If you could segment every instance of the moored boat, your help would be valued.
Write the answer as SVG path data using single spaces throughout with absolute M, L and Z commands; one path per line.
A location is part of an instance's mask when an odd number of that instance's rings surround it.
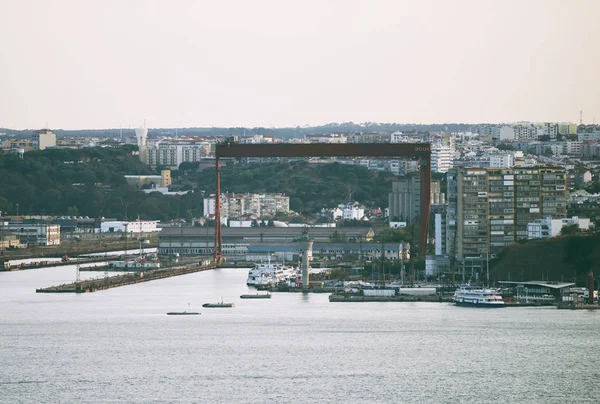
M 189 312 L 185 311 L 183 312 L 168 312 L 167 315 L 199 315 L 202 313 L 196 312 Z
M 271 298 L 271 294 L 267 293 L 268 294 L 260 294 L 256 293 L 258 294 L 244 294 L 240 296 L 240 298 L 245 299 L 269 299 Z
M 234 303 L 224 303 L 222 298 L 221 302 L 213 303 L 206 303 L 202 305 L 202 307 L 209 308 L 230 308 L 234 307 Z
M 474 289 L 463 286 L 456 290 L 453 299 L 456 305 L 479 307 L 487 307 L 491 308 L 506 307 L 502 297 L 497 292 L 495 289 Z

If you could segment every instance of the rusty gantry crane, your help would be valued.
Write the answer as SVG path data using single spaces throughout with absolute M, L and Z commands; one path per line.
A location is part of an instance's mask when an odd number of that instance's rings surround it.
M 223 254 L 222 243 L 220 201 L 221 192 L 220 185 L 220 158 L 266 157 L 351 157 L 362 156 L 392 158 L 407 158 L 419 161 L 421 178 L 420 226 L 419 251 L 422 256 L 426 253 L 427 246 L 430 210 L 431 176 L 431 152 L 429 143 L 372 143 L 338 144 L 241 144 L 233 142 L 217 143 L 215 152 L 216 164 L 216 184 L 215 205 L 216 223 L 214 249 L 214 256 L 215 262 L 221 262 Z

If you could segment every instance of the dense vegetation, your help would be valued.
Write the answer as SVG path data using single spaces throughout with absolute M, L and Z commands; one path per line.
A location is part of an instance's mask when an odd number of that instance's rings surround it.
M 316 213 L 322 208 L 336 206 L 347 201 L 349 194 L 353 195 L 352 199 L 370 207 L 386 207 L 392 181 L 397 177 L 389 172 L 374 172 L 359 166 L 344 165 L 337 163 L 318 165 L 312 165 L 304 161 L 290 163 L 269 163 L 242 165 L 236 164 L 221 168 L 221 188 L 223 192 L 233 192 L 237 193 L 252 192 L 262 192 L 283 193 L 290 197 L 290 208 L 297 212 Z M 215 169 L 206 169 L 192 177 L 201 189 L 209 193 L 214 193 L 215 187 Z
M 596 278 L 600 278 L 600 236 L 588 234 L 572 234 L 549 239 L 531 241 L 521 244 L 514 244 L 505 249 L 496 260 L 490 262 L 491 276 L 499 280 L 511 280 L 515 281 L 528 280 L 545 280 L 571 282 L 576 282 L 582 286 L 586 284 L 587 275 L 590 270 L 594 271 Z
M 27 152 L 21 161 L 16 154 L 0 154 L 0 209 L 4 214 L 15 215 L 17 212 L 22 215 L 67 215 L 71 216 L 108 217 L 120 219 L 134 218 L 166 220 L 172 218 L 201 214 L 202 200 L 199 194 L 189 194 L 181 197 L 165 196 L 158 193 L 146 194 L 126 184 L 124 174 L 152 174 L 151 170 L 140 162 L 131 152 L 131 148 L 125 147 L 120 149 L 103 148 L 69 149 L 54 149 Z

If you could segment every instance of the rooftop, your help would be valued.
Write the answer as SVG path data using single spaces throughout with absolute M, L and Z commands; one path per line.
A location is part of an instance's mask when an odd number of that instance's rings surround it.
M 520 282 L 512 281 L 499 281 L 500 284 L 513 285 L 517 286 L 522 285 L 540 286 L 547 287 L 553 289 L 561 289 L 573 286 L 576 284 L 574 283 L 565 282 L 545 281 L 524 281 Z

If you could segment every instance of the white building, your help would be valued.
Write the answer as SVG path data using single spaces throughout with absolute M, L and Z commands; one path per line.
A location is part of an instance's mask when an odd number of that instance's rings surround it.
M 161 228 L 156 228 L 159 221 L 151 220 L 139 220 L 127 222 L 125 228 L 126 232 L 136 234 L 152 233 L 159 232 Z
M 60 245 L 60 224 L 52 225 L 44 223 L 23 223 L 9 222 L 5 224 L 4 229 L 12 233 L 17 236 L 21 244 L 24 244 L 30 246 L 45 246 Z
M 514 166 L 514 158 L 513 154 L 508 153 L 504 154 L 496 154 L 490 155 L 489 160 L 489 164 L 490 168 L 510 168 Z
M 558 236 L 564 226 L 577 225 L 580 230 L 588 230 L 590 226 L 590 219 L 577 217 L 558 219 L 553 219 L 549 217 L 548 218 L 537 220 L 527 225 L 527 239 L 549 238 Z
M 136 234 L 151 233 L 161 231 L 157 226 L 158 221 L 144 220 L 140 220 L 138 221 L 103 221 L 101 224 L 101 232 L 110 233 L 129 233 Z
M 362 220 L 364 216 L 364 207 L 355 202 L 356 203 L 341 204 L 337 206 L 342 212 L 342 218 L 345 220 Z M 333 218 L 336 219 L 336 217 Z
M 432 144 L 431 151 L 431 167 L 433 172 L 445 173 L 453 167 L 453 161 L 455 149 L 452 141 L 451 143 L 446 145 L 442 144 Z
M 188 143 L 184 144 L 168 143 L 159 143 L 157 147 L 149 149 L 147 155 L 148 153 L 147 161 L 150 166 L 163 166 L 177 169 L 182 162 L 198 162 L 207 155 L 207 144 Z
M 581 156 L 582 154 L 583 145 L 583 141 L 566 141 L 564 151 L 565 149 L 565 154 L 575 156 Z
M 139 153 L 139 158 L 142 163 L 147 164 L 147 139 L 148 129 L 144 126 L 145 127 L 135 128 L 135 132 Z
M 273 216 L 278 212 L 289 213 L 289 197 L 282 194 L 221 194 L 220 200 L 221 218 L 226 218 L 233 217 L 237 218 L 250 215 L 258 217 L 267 216 Z M 214 194 L 208 198 L 204 198 L 204 217 L 213 217 L 216 213 L 216 199 Z
M 496 126 L 492 127 L 492 138 L 496 139 L 502 142 L 505 141 L 511 141 L 515 140 L 515 132 L 514 128 L 510 126 L 505 125 L 503 126 Z
M 56 147 L 56 134 L 51 131 L 52 130 L 46 129 L 42 129 L 35 133 L 32 138 L 32 150 L 43 150 L 50 147 Z

